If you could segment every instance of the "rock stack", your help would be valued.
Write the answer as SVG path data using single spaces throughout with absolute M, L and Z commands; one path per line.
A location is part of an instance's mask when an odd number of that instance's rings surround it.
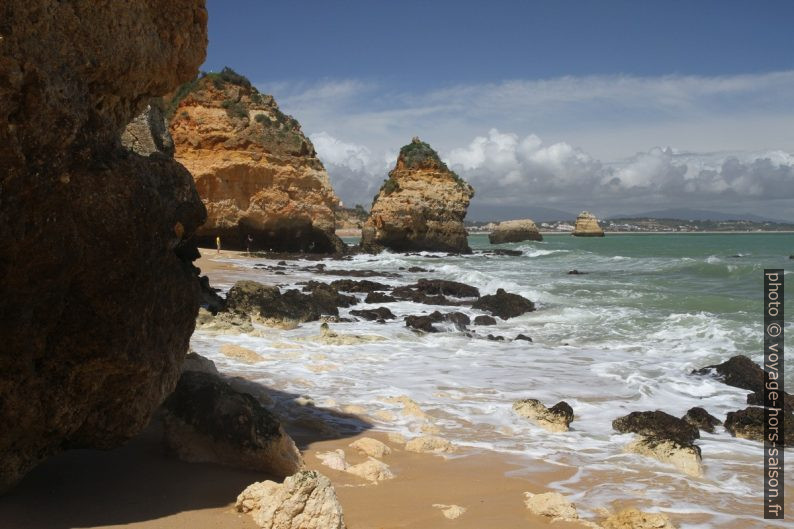
M 489 242 L 493 244 L 512 243 L 526 241 L 542 241 L 543 237 L 539 232 L 534 222 L 529 219 L 514 220 L 504 221 L 495 226 L 489 236 Z
M 574 229 L 572 233 L 573 236 L 588 237 L 604 237 L 604 230 L 599 226 L 598 221 L 594 215 L 586 211 L 581 212 L 577 218 Z
M 434 150 L 426 143 L 415 137 L 410 144 L 402 147 L 395 167 L 390 173 L 374 200 L 370 214 L 362 230 L 362 248 L 366 251 L 377 251 L 384 248 L 396 251 L 441 251 L 467 253 L 471 251 L 467 242 L 467 235 L 463 222 L 470 201 L 474 194 L 473 188 L 445 165 Z
M 335 210 L 339 205 L 339 199 L 332 189 L 329 178 L 312 145 L 295 119 L 282 113 L 272 96 L 261 93 L 246 78 L 225 67 L 220 73 L 207 74 L 180 87 L 171 97 L 167 105 L 176 158 L 192 173 L 199 193 L 208 210 L 208 221 L 198 230 L 197 239 L 200 245 L 214 248 L 216 237 L 220 237 L 223 248 L 248 249 L 250 243 L 252 250 L 330 253 L 344 250 L 344 244 L 335 235 Z

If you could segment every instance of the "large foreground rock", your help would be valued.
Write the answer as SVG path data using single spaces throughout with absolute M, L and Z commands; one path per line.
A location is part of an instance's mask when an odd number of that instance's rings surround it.
M 543 237 L 539 232 L 534 222 L 529 219 L 522 219 L 518 220 L 512 220 L 500 222 L 492 231 L 489 235 L 489 242 L 493 244 L 512 243 L 526 241 L 542 241 Z
M 180 378 L 175 391 L 163 404 L 164 441 L 170 452 L 187 462 L 210 462 L 243 469 L 260 471 L 274 477 L 283 478 L 293 474 L 302 467 L 302 458 L 292 439 L 285 433 L 276 417 L 260 405 L 252 395 L 236 391 L 218 375 L 194 371 L 185 371 Z
M 185 165 L 195 178 L 197 188 L 208 210 L 208 221 L 198 230 L 197 237 L 202 245 L 213 247 L 219 235 L 225 248 L 246 249 L 248 236 L 253 237 L 252 250 L 330 252 L 343 251 L 344 245 L 335 234 L 334 210 L 340 203 L 331 186 L 329 177 L 310 140 L 304 135 L 296 119 L 282 113 L 272 96 L 260 93 L 246 78 L 226 68 L 220 73 L 206 75 L 183 85 L 168 102 L 171 113 L 170 128 L 176 151 L 176 159 Z
M 270 481 L 255 483 L 246 488 L 237 498 L 236 507 L 239 512 L 250 513 L 257 525 L 265 529 L 345 529 L 345 523 L 342 509 L 329 479 L 315 471 L 301 471 L 289 477 L 281 484 Z
M 582 237 L 604 237 L 604 231 L 599 225 L 596 217 L 587 211 L 584 211 L 577 217 L 572 235 Z
M 141 156 L 121 147 L 120 135 L 126 124 L 156 98 L 194 77 L 205 56 L 207 14 L 202 0 L 110 2 L 39 0 L 4 0 L 0 6 L 0 259 L 0 373 L 0 491 L 7 489 L 39 461 L 64 448 L 112 448 L 139 432 L 148 422 L 152 412 L 174 387 L 194 324 L 199 302 L 199 289 L 186 242 L 207 215 L 188 171 L 165 155 Z
M 429 251 L 470 252 L 463 223 L 470 201 L 474 194 L 473 188 L 448 168 L 428 144 L 414 138 L 411 143 L 401 148 L 396 165 L 375 198 L 368 218 L 362 229 L 362 248 L 366 251 L 377 251 L 383 247 L 396 251 Z
M 735 437 L 757 441 L 764 442 L 765 409 L 758 407 L 747 407 L 747 408 L 728 413 L 725 422 L 725 428 Z M 777 432 L 770 430 L 770 435 L 777 434 L 776 443 L 781 446 L 794 446 L 794 415 L 789 411 L 769 409 L 770 417 L 775 418 L 778 428 Z

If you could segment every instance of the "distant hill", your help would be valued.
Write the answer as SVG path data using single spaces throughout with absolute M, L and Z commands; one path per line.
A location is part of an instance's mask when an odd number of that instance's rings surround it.
M 490 221 L 498 221 L 527 218 L 537 222 L 542 222 L 566 220 L 573 222 L 576 218 L 578 214 L 556 209 L 536 206 L 498 206 L 478 204 L 475 202 L 470 205 L 466 219 L 468 221 L 481 222 Z
M 609 216 L 607 220 L 614 220 L 630 218 L 634 219 L 639 218 L 666 219 L 694 220 L 703 221 L 709 220 L 714 221 L 745 220 L 756 222 L 790 223 L 790 221 L 765 217 L 748 213 L 726 213 L 714 211 L 689 209 L 685 208 L 673 208 L 670 209 L 650 211 L 631 214 L 622 214 Z

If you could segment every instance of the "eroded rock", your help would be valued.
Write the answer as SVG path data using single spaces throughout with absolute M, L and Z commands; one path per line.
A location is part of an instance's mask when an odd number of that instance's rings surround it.
M 573 520 L 579 518 L 575 505 L 558 492 L 551 492 L 536 494 L 525 492 L 525 505 L 533 514 L 559 520 Z
M 682 419 L 677 418 L 664 412 L 658 410 L 654 411 L 634 412 L 614 420 L 612 424 L 614 429 L 622 433 L 632 432 L 641 436 L 627 446 L 627 450 L 655 458 L 662 462 L 675 465 L 678 469 L 690 475 L 701 476 L 703 472 L 701 462 L 700 448 L 693 442 L 701 436 L 697 427 Z
M 141 156 L 121 147 L 120 131 L 151 102 L 194 76 L 205 57 L 207 12 L 201 0 L 117 2 L 61 2 L 53 0 L 4 0 L 0 9 L 0 235 L 0 335 L 3 339 L 0 368 L 6 375 L 0 383 L 0 492 L 5 491 L 41 460 L 66 448 L 113 448 L 143 430 L 152 413 L 176 383 L 194 325 L 199 302 L 199 289 L 188 241 L 207 215 L 187 170 L 168 156 Z
M 601 523 L 604 529 L 678 529 L 664 513 L 649 513 L 640 511 L 636 509 L 627 509 L 609 516 Z
M 474 194 L 474 189 L 448 168 L 429 145 L 414 137 L 411 143 L 401 148 L 395 167 L 390 173 L 373 202 L 369 217 L 362 229 L 362 248 L 366 251 L 376 251 L 384 247 L 396 251 L 433 251 L 470 252 L 463 222 L 470 201 Z
M 237 498 L 236 507 L 239 512 L 250 513 L 256 524 L 265 529 L 345 529 L 343 510 L 329 479 L 315 471 L 301 471 L 285 479 L 283 484 L 267 481 L 253 484 L 246 488 Z
M 514 402 L 512 407 L 517 414 L 533 421 L 543 428 L 553 432 L 560 432 L 567 431 L 574 418 L 574 414 L 571 406 L 564 401 L 558 403 L 551 407 L 547 407 L 538 400 L 534 399 L 525 399 Z
M 742 355 L 737 355 L 720 364 L 712 365 L 693 371 L 693 374 L 702 375 L 707 375 L 715 373 L 717 378 L 726 384 L 755 392 L 759 392 L 763 391 L 764 379 L 764 371 L 754 362 L 746 356 Z
M 507 292 L 501 288 L 497 290 L 496 294 L 483 296 L 472 304 L 472 308 L 489 312 L 494 315 L 506 320 L 535 310 L 534 303 L 527 299 L 519 295 Z
M 277 477 L 283 477 L 293 474 L 302 467 L 302 458 L 292 439 L 285 433 L 276 417 L 249 394 L 236 391 L 226 382 L 218 376 L 200 372 L 186 371 L 181 376 L 174 392 L 163 404 L 164 441 L 169 451 L 181 459 L 190 462 L 211 462 L 248 470 L 258 470 Z
M 692 425 L 700 429 L 709 433 L 714 433 L 715 427 L 722 424 L 720 420 L 710 414 L 704 409 L 700 407 L 692 407 L 682 418 L 683 420 Z
M 594 215 L 586 211 L 582 211 L 577 217 L 572 235 L 582 237 L 604 237 L 604 230 L 599 226 L 598 221 Z
M 363 437 L 350 444 L 349 446 L 357 451 L 361 454 L 377 458 L 381 458 L 387 455 L 391 454 L 391 450 L 387 445 L 376 439 L 365 437 Z
M 489 242 L 492 244 L 512 243 L 526 241 L 542 241 L 543 238 L 534 222 L 529 219 L 519 219 L 500 222 L 489 234 Z
M 757 441 L 764 442 L 765 409 L 758 407 L 748 407 L 743 410 L 728 413 L 725 422 L 725 428 L 735 437 Z M 794 446 L 794 414 L 781 410 L 769 409 L 770 418 L 775 417 L 779 429 L 776 433 L 770 429 L 770 434 L 776 434 L 777 438 L 776 443 L 781 446 Z M 784 427 L 779 428 L 782 422 Z

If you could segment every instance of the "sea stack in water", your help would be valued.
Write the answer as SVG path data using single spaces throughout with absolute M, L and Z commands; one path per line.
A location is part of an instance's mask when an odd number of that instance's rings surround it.
M 588 237 L 604 237 L 604 231 L 599 225 L 596 217 L 587 211 L 581 212 L 577 218 L 574 229 L 572 233 L 573 236 Z
M 0 492 L 8 488 L 41 460 L 65 448 L 112 448 L 136 434 L 148 423 L 152 412 L 175 386 L 194 326 L 199 304 L 199 288 L 187 240 L 207 216 L 189 173 L 181 165 L 164 155 L 143 156 L 121 147 L 121 130 L 150 103 L 195 76 L 205 58 L 207 13 L 203 1 L 65 2 L 54 0 L 3 0 L 0 27 L 0 237 L 0 335 L 3 341 L 0 364 Z
M 463 221 L 470 201 L 474 194 L 473 188 L 447 167 L 428 144 L 415 137 L 411 143 L 401 149 L 396 165 L 374 199 L 370 215 L 362 230 L 362 248 L 367 251 L 378 251 L 383 248 L 399 251 L 440 251 L 470 253 Z
M 526 241 L 542 241 L 543 237 L 539 232 L 534 222 L 529 219 L 520 219 L 500 222 L 489 235 L 489 242 L 493 244 L 512 243 Z
M 332 188 L 327 172 L 318 158 L 311 142 L 304 135 L 297 121 L 281 112 L 272 96 L 260 93 L 246 78 L 227 68 L 217 74 L 207 74 L 180 87 L 169 101 L 170 129 L 175 145 L 175 157 L 192 173 L 199 193 L 207 208 L 209 220 L 198 230 L 197 239 L 200 245 L 214 247 L 218 235 L 224 248 L 246 249 L 251 235 L 253 250 L 300 251 L 327 253 L 343 250 L 344 245 L 334 234 L 334 210 L 340 203 Z

